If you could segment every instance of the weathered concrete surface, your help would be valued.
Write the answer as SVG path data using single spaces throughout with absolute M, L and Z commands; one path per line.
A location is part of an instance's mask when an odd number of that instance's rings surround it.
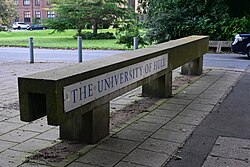
M 111 100 L 141 85 L 148 83 L 143 90 L 144 94 L 152 94 L 155 96 L 159 94 L 159 96 L 164 97 L 171 95 L 172 77 L 169 73 L 173 70 L 191 61 L 199 60 L 199 66 L 189 67 L 197 71 L 197 67 L 201 70 L 196 74 L 201 74 L 202 64 L 200 58 L 208 51 L 208 37 L 204 36 L 192 36 L 171 41 L 147 48 L 120 54 L 101 59 L 93 60 L 70 66 L 66 68 L 60 68 L 53 70 L 49 70 L 45 72 L 33 74 L 28 76 L 18 77 L 19 86 L 21 117 L 22 121 L 31 121 L 46 115 L 48 116 L 48 124 L 53 125 L 58 125 L 77 115 L 79 116 L 95 108 L 107 103 Z M 143 61 L 165 54 L 168 54 L 168 69 L 157 73 L 109 94 L 85 105 L 85 107 L 80 107 L 66 114 L 63 111 L 63 87 L 78 82 L 128 66 Z M 161 78 L 158 81 L 157 78 Z

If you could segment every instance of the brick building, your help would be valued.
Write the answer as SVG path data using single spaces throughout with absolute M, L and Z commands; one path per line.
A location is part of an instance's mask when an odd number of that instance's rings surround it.
M 48 8 L 52 8 L 50 5 L 50 0 L 15 0 L 16 8 L 18 15 L 18 16 L 15 21 L 25 22 L 30 23 L 39 23 L 41 18 L 51 18 L 55 17 L 55 13 L 52 11 L 47 10 Z

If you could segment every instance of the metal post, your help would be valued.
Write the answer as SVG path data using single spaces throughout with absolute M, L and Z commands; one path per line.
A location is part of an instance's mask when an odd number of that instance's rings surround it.
M 33 37 L 30 37 L 29 39 L 29 43 L 30 57 L 30 63 L 34 63 L 34 55 L 33 42 Z
M 133 39 L 134 48 L 133 46 L 134 50 L 136 50 L 138 49 L 138 39 L 139 38 L 135 37 Z
M 82 62 L 82 36 L 78 36 L 78 61 L 79 63 Z

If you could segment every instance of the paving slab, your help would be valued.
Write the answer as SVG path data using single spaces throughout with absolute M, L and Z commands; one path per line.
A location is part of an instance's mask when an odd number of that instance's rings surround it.
M 122 139 L 114 138 L 110 138 L 108 139 L 99 145 L 97 148 L 105 150 L 107 150 L 115 152 L 124 153 L 128 153 L 130 152 L 137 147 L 140 143 L 140 142 L 131 141 Z
M 126 128 L 131 129 L 139 131 L 154 132 L 159 129 L 162 125 L 161 124 L 157 124 L 148 122 L 145 122 L 140 120 L 138 121 L 137 121 L 133 123 Z
M 0 123 L 0 135 L 4 134 L 5 133 L 9 132 L 22 126 L 21 124 L 14 123 L 3 121 L 1 122 Z
M 45 132 L 40 134 L 41 135 L 37 135 L 35 138 L 37 139 L 50 140 L 52 141 L 59 140 L 59 130 L 57 128 L 53 128 Z
M 212 150 L 209 155 L 215 157 L 222 157 L 230 159 L 234 159 L 238 160 L 247 161 L 247 163 L 250 159 L 250 140 L 248 139 L 243 139 L 228 137 L 222 137 L 220 136 L 216 141 L 215 145 L 214 145 Z
M 26 163 L 19 166 L 20 167 L 51 167 L 49 166 L 35 163 L 28 162 L 30 163 Z
M 196 82 L 192 84 L 192 87 L 197 87 L 199 89 L 206 89 L 210 87 L 210 85 L 214 82 L 209 82 L 197 80 Z
M 122 130 L 114 135 L 113 137 L 117 138 L 130 140 L 135 141 L 139 141 L 141 142 L 147 139 L 152 133 L 152 132 L 145 131 L 141 131 L 130 129 L 125 128 L 125 129 Z
M 13 117 L 12 117 L 8 119 L 6 119 L 6 122 L 9 122 L 23 125 L 30 124 L 27 122 L 20 121 L 20 115 L 17 116 Z
M 186 132 L 190 134 L 192 133 L 196 126 L 188 124 L 179 123 L 177 122 L 171 121 L 169 122 L 165 125 L 162 127 L 162 129 L 174 131 L 179 132 Z
M 51 141 L 38 139 L 33 139 L 33 138 L 31 139 L 26 141 L 11 148 L 13 150 L 20 151 L 24 152 L 33 153 L 44 148 L 49 147 L 50 147 L 56 144 L 56 143 Z
M 240 160 L 233 159 L 229 159 L 220 157 L 216 157 L 208 156 L 206 160 L 202 166 L 203 167 L 248 167 L 250 166 L 249 162 Z
M 182 111 L 186 106 L 187 105 L 175 104 L 170 103 L 167 101 L 165 102 L 161 105 L 157 108 L 159 109 L 170 110 Z
M 231 87 L 233 83 L 232 83 L 225 81 L 220 81 L 211 86 L 208 90 L 213 90 L 226 91 L 231 88 Z
M 151 123 L 158 124 L 162 124 L 163 125 L 170 121 L 171 119 L 172 118 L 164 117 L 157 116 L 151 115 L 147 115 L 143 117 L 140 121 Z
M 218 99 L 214 99 L 200 98 L 196 98 L 193 102 L 193 103 L 200 104 L 212 105 L 216 105 L 218 103 Z
M 19 116 L 20 113 L 19 110 L 13 110 L 7 109 L 3 109 L 1 110 L 0 108 L 0 116 L 6 117 L 9 118 L 17 116 Z
M 0 158 L 1 166 L 4 167 L 15 167 L 21 165 L 27 156 L 31 155 L 32 154 L 28 153 L 12 150 L 8 149 L 9 150 L 6 150 L 0 153 Z
M 115 167 L 146 167 L 143 165 L 136 164 L 129 162 L 124 162 L 122 161 L 118 163 Z
M 210 86 L 210 88 L 206 90 L 202 93 L 200 94 L 203 95 L 209 95 L 209 94 L 217 96 L 217 95 L 221 97 L 224 95 L 226 90 L 219 90 L 215 88 L 216 89 L 212 89 Z M 231 83 L 230 85 L 232 85 Z
M 122 159 L 126 156 L 126 154 L 115 152 L 108 151 L 99 149 L 94 149 L 90 151 L 83 156 L 76 160 L 78 162 L 86 163 L 87 164 L 100 166 L 111 167 L 118 163 Z
M 188 86 L 190 87 L 185 88 L 185 93 L 189 95 L 197 95 L 201 94 L 205 89 L 206 91 L 206 88 L 202 87 Z
M 151 138 L 148 139 L 141 144 L 138 148 L 151 151 L 161 153 L 170 155 L 174 153 L 178 149 L 180 145 L 177 143 L 172 142 L 168 141 L 162 140 Z
M 40 132 L 44 132 L 49 130 L 55 127 L 53 126 L 51 126 L 47 125 L 47 120 L 44 116 L 43 118 L 37 120 L 32 122 L 32 123 L 25 125 L 20 128 L 21 130 L 25 130 L 29 131 L 38 132 L 38 133 Z
M 11 131 L 0 136 L 0 140 L 4 140 L 9 141 L 16 142 L 20 143 L 25 141 L 29 139 L 38 135 L 40 133 L 34 132 L 29 131 L 21 130 L 16 129 L 16 130 Z
M 150 115 L 162 117 L 172 118 L 179 114 L 181 111 L 175 110 L 164 109 L 162 108 L 163 109 L 158 108 L 156 109 L 152 112 L 151 111 Z
M 196 81 L 189 86 L 199 89 L 205 90 L 209 88 L 211 84 L 212 83 L 208 84 L 204 84 L 204 82 L 201 82 L 198 80 Z
M 191 94 L 187 94 L 184 89 L 183 91 L 179 92 L 176 96 L 175 94 L 175 98 L 183 99 L 192 100 L 196 99 L 198 96 L 198 95 Z
M 8 119 L 8 117 L 4 116 L 0 116 L 0 121 L 3 121 Z
M 180 116 L 184 116 L 198 118 L 204 119 L 210 112 L 203 111 L 199 111 L 191 109 L 184 109 L 180 114 Z
M 193 100 L 185 99 L 181 99 L 173 97 L 173 98 L 168 99 L 167 102 L 169 103 L 183 105 L 187 105 L 191 103 L 192 101 Z
M 124 161 L 146 166 L 155 167 L 162 166 L 170 156 L 166 154 L 163 154 L 151 151 L 139 149 L 136 149 L 126 157 L 122 160 Z
M 179 115 L 177 116 L 171 121 L 176 122 L 186 124 L 197 126 L 199 125 L 204 118 L 202 117 L 192 117 Z
M 18 144 L 19 143 L 13 142 L 0 140 L 0 152 L 4 151 L 5 150 Z
M 184 131 L 180 132 L 168 130 L 162 129 L 159 130 L 152 135 L 151 137 L 156 139 L 168 141 L 179 143 L 181 144 L 182 143 L 188 138 L 190 134 Z
M 216 106 L 215 105 L 207 104 L 201 104 L 194 102 L 192 102 L 188 107 L 187 105 L 186 109 L 197 110 L 209 112 L 213 110 L 212 109 Z M 221 98 L 217 99 L 218 100 Z
M 91 165 L 87 164 L 83 163 L 85 164 L 78 162 L 74 162 L 70 164 L 66 167 L 103 167 L 101 166 Z

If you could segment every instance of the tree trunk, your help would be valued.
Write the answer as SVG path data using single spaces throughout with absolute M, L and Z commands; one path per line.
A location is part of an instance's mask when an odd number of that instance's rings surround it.
M 82 36 L 82 29 L 80 27 L 77 31 L 77 36 Z
M 94 23 L 93 28 L 92 26 L 93 32 L 94 37 L 97 33 L 97 28 L 98 30 L 97 25 L 97 23 Z

